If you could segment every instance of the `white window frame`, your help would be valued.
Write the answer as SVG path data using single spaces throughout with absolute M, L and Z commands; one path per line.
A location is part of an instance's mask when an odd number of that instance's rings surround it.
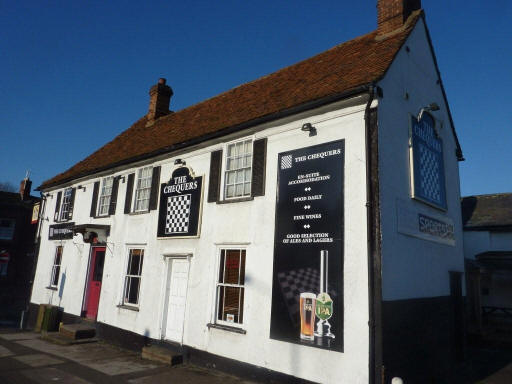
M 50 282 L 49 286 L 53 288 L 57 288 L 59 283 L 60 277 L 60 271 L 62 263 L 63 254 L 64 246 L 62 245 L 57 245 L 55 249 L 55 251 L 52 266 L 50 277 Z M 60 257 L 59 264 L 56 263 L 59 250 L 60 248 Z M 57 280 L 55 284 L 54 285 L 55 276 Z
M 100 195 L 98 201 L 97 212 L 97 216 L 108 216 L 109 212 L 112 194 L 114 180 L 114 176 L 109 176 L 102 179 Z M 106 209 L 106 211 L 102 212 L 102 209 Z
M 246 292 L 247 288 L 246 280 L 247 252 L 247 247 L 239 245 L 220 245 L 217 250 L 217 267 L 215 268 L 216 274 L 215 273 L 214 295 L 213 318 L 212 323 L 234 327 L 241 328 L 245 326 L 247 322 L 244 322 L 246 316 L 245 311 L 245 306 L 247 294 Z M 245 252 L 244 275 L 244 284 L 232 284 L 218 282 L 221 268 L 225 268 L 226 258 L 224 260 L 224 265 L 221 267 L 222 253 L 224 251 L 239 251 L 240 255 L 239 264 L 239 283 L 240 283 L 241 263 L 241 258 L 242 252 Z M 243 296 L 239 296 L 238 309 L 239 317 L 242 312 L 242 322 L 232 322 L 219 319 L 219 306 L 221 298 L 220 289 L 222 286 L 227 287 L 242 288 L 239 295 L 243 293 Z
M 59 211 L 59 221 L 69 221 L 68 217 L 67 217 L 71 207 L 71 203 L 72 189 L 74 189 L 70 187 L 65 189 L 64 190 L 62 194 L 62 199 Z
M 153 172 L 153 166 L 146 166 L 138 169 L 136 173 L 136 178 L 134 188 L 133 201 L 132 212 L 148 212 L 151 195 L 151 188 Z M 146 169 L 149 174 L 145 177 L 141 176 Z M 142 207 L 138 206 L 139 202 L 143 202 L 144 201 L 146 202 Z M 147 198 L 145 197 L 139 198 L 143 193 L 147 193 Z
M 144 263 L 145 253 L 145 247 L 138 246 L 128 247 L 128 253 L 123 274 L 123 281 L 121 297 L 121 305 L 124 306 L 138 308 L 140 304 L 141 291 L 142 283 L 142 271 Z M 131 259 L 132 251 L 140 251 L 141 253 L 142 262 L 139 263 L 138 275 L 128 275 Z M 138 278 L 139 282 L 137 296 L 137 303 L 132 303 L 127 300 L 129 296 L 128 288 L 129 289 L 128 281 L 133 278 Z
M 254 156 L 253 149 L 254 137 L 251 136 L 224 144 L 223 150 L 222 169 L 222 180 L 221 184 L 222 192 L 222 196 L 224 200 L 241 199 L 250 197 L 252 192 L 252 183 L 253 161 Z M 239 153 L 229 156 L 229 148 L 238 144 L 249 142 L 249 152 L 244 152 L 243 155 L 237 154 Z M 245 164 L 241 166 L 235 167 L 228 169 L 228 164 L 229 160 L 241 160 L 249 154 L 250 153 L 249 165 Z M 245 178 L 245 173 L 244 175 L 242 181 L 237 181 L 238 172 L 244 173 L 249 170 L 248 182 Z M 234 177 L 233 183 L 228 183 L 228 172 L 233 173 Z M 236 192 L 237 185 L 242 185 L 243 190 L 242 194 L 237 195 Z M 234 196 L 228 196 L 228 187 L 234 187 Z M 245 187 L 246 183 L 250 186 L 246 194 Z

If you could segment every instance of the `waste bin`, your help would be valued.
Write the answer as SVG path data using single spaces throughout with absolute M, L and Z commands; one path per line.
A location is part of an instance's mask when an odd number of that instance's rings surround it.
M 48 308 L 49 304 L 40 304 L 39 307 L 36 322 L 34 330 L 36 332 L 40 332 L 41 330 L 42 325 L 46 308 L 47 306 Z
M 52 332 L 58 331 L 59 325 L 59 307 L 52 305 L 47 305 L 44 311 L 44 314 L 41 326 L 41 331 Z

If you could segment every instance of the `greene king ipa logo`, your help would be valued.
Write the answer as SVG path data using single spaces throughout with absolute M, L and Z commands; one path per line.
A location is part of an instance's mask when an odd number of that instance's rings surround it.
M 331 318 L 333 314 L 333 302 L 331 298 L 328 293 L 323 292 L 319 294 L 316 300 L 316 317 L 322 320 L 327 320 Z

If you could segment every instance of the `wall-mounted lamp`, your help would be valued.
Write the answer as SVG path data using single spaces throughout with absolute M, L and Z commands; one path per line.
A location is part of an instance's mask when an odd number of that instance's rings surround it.
M 121 182 L 124 183 L 125 183 L 125 176 L 119 176 L 119 180 L 123 181 Z
M 309 137 L 315 136 L 317 135 L 317 131 L 315 127 L 310 123 L 306 123 L 302 125 L 301 131 L 308 132 L 309 132 Z
M 86 187 L 82 185 L 80 185 L 76 188 L 78 188 L 78 190 L 83 190 L 85 192 L 86 191 Z
M 184 160 L 180 159 L 176 159 L 174 162 L 174 165 L 184 165 L 182 166 L 186 165 L 186 162 Z
M 432 112 L 439 111 L 440 108 L 437 103 L 433 102 L 434 103 L 431 103 L 427 106 L 421 108 L 418 114 L 417 119 L 419 121 L 422 119 L 424 112 Z

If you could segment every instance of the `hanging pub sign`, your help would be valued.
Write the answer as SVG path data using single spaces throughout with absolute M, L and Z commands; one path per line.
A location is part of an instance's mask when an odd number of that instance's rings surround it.
M 203 186 L 203 176 L 194 176 L 193 172 L 186 166 L 180 166 L 174 170 L 170 179 L 167 183 L 161 184 L 158 229 L 158 238 L 165 238 L 199 237 L 200 232 Z
M 57 240 L 72 239 L 73 237 L 73 228 L 75 224 L 74 222 L 67 222 L 69 223 L 64 223 L 60 224 L 50 225 L 49 230 L 49 240 Z
M 31 224 L 35 224 L 38 222 L 40 209 L 40 203 L 35 203 L 33 207 L 32 217 L 31 220 Z
M 344 208 L 343 204 L 344 156 L 344 140 L 340 140 L 278 154 L 278 176 L 275 227 L 272 301 L 270 337 L 274 339 L 337 351 L 343 351 L 343 260 Z
M 420 120 L 411 115 L 410 145 L 411 173 L 411 181 L 412 197 L 415 199 L 442 209 L 446 209 L 446 200 L 445 181 L 442 140 L 439 137 L 435 128 L 435 121 L 429 113 L 425 111 L 421 116 Z

